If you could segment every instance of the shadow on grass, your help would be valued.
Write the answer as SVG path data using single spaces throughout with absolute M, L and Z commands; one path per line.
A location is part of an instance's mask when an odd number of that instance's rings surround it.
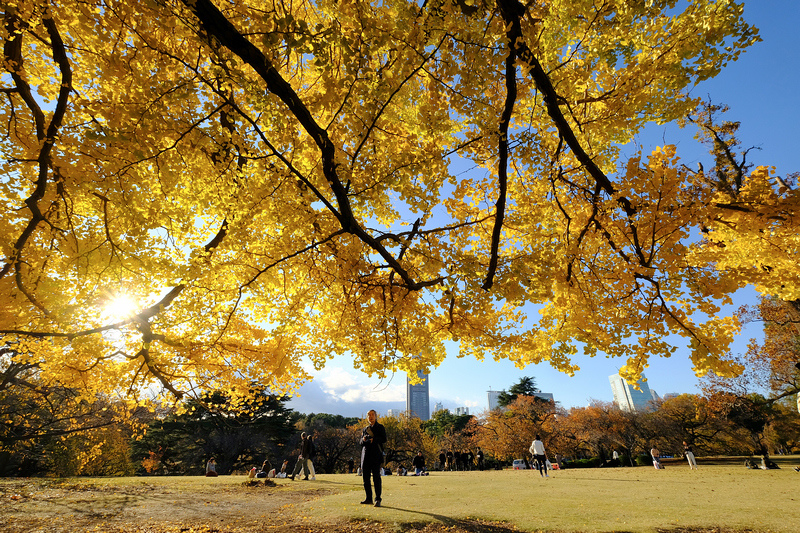
M 328 479 L 322 479 L 318 480 L 310 480 L 307 482 L 313 486 L 316 485 L 325 485 L 352 486 L 356 486 L 352 484 L 344 482 L 327 480 Z
M 480 533 L 519 533 L 521 530 L 510 525 L 496 522 L 488 522 L 470 519 L 458 519 L 444 515 L 397 507 L 382 505 L 383 508 L 419 515 L 427 516 L 445 526 L 449 528 L 456 528 L 461 531 Z M 428 521 L 421 520 L 419 521 L 410 521 L 400 524 L 400 531 L 417 531 L 424 530 L 432 524 Z
M 429 517 L 440 524 L 437 524 L 423 520 L 416 521 L 412 520 L 398 524 L 399 530 L 403 532 L 425 531 L 441 531 L 441 526 L 459 533 L 519 533 L 523 531 L 515 526 L 500 522 L 491 522 L 474 519 L 459 519 L 444 515 L 393 506 L 383 505 L 383 508 Z M 679 527 L 675 528 L 656 528 L 656 533 L 757 533 L 758 530 L 711 527 Z M 608 530 L 608 533 L 633 533 L 631 530 Z

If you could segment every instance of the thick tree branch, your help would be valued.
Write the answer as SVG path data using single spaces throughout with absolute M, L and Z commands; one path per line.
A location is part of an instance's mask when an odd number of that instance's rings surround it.
M 266 82 L 267 88 L 283 102 L 320 149 L 323 173 L 337 201 L 338 210 L 331 210 L 344 230 L 354 235 L 378 253 L 403 280 L 405 285 L 412 290 L 418 290 L 441 283 L 443 277 L 425 281 L 415 281 L 394 256 L 387 250 L 358 223 L 352 211 L 346 188 L 339 179 L 335 157 L 335 146 L 328 136 L 327 131 L 317 124 L 311 113 L 291 86 L 277 71 L 270 60 L 252 43 L 243 36 L 210 0 L 184 0 L 184 4 L 196 15 L 204 31 L 211 37 L 227 48 L 252 68 Z
M 583 147 L 560 108 L 561 99 L 558 95 L 548 75 L 532 51 L 525 42 L 521 26 L 521 18 L 526 8 L 516 0 L 497 0 L 499 9 L 508 28 L 507 33 L 515 47 L 517 56 L 530 68 L 530 75 L 543 98 L 548 114 L 561 135 L 578 160 L 597 184 L 597 191 L 593 201 L 597 202 L 601 191 L 616 199 L 628 218 L 628 224 L 633 242 L 633 246 L 640 264 L 647 266 L 647 261 L 643 255 L 634 218 L 636 210 L 628 198 L 619 196 L 612 182 L 596 164 Z
M 492 286 L 498 263 L 499 245 L 504 219 L 507 193 L 509 148 L 508 137 L 508 131 L 515 101 L 517 97 L 516 74 L 516 56 L 514 42 L 515 38 L 510 29 L 507 34 L 509 39 L 508 46 L 508 53 L 505 64 L 506 99 L 499 126 L 498 153 L 498 198 L 496 204 L 496 215 L 492 235 L 490 260 L 487 272 L 482 288 L 488 291 Z
M 63 41 L 53 18 L 48 12 L 42 19 L 49 36 L 52 54 L 61 74 L 61 83 L 54 111 L 49 123 L 45 128 L 45 116 L 32 94 L 30 87 L 23 75 L 22 38 L 22 23 L 15 15 L 6 13 L 6 28 L 10 35 L 16 34 L 15 38 L 5 41 L 4 52 L 6 64 L 10 66 L 12 78 L 20 95 L 32 114 L 35 125 L 37 138 L 42 144 L 37 158 L 38 170 L 34 190 L 24 202 L 33 215 L 14 245 L 14 252 L 0 272 L 0 279 L 8 273 L 13 265 L 17 273 L 16 280 L 18 287 L 35 306 L 47 314 L 49 313 L 22 284 L 21 270 L 22 266 L 21 256 L 22 250 L 40 223 L 46 220 L 38 203 L 45 197 L 51 163 L 51 153 L 68 107 L 68 101 L 72 86 L 72 72 Z

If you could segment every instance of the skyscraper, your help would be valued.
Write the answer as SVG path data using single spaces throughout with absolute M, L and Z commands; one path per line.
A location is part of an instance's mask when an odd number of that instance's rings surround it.
M 502 391 L 496 391 L 490 390 L 487 392 L 488 402 L 488 406 L 490 411 L 499 408 L 498 400 L 499 402 L 499 396 Z
M 628 383 L 618 374 L 609 377 L 615 403 L 621 410 L 628 411 L 645 411 L 650 409 L 650 403 L 658 397 L 650 390 L 643 373 L 637 384 L 640 390 L 636 390 L 633 386 Z
M 407 378 L 407 399 L 406 408 L 408 415 L 417 417 L 423 421 L 430 420 L 429 389 L 428 375 L 421 371 L 417 371 L 417 377 L 423 380 L 417 384 L 412 384 L 410 378 Z

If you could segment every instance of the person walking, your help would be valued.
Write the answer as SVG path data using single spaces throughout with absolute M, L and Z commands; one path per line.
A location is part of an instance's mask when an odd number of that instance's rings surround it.
M 296 475 L 300 472 L 302 467 L 304 475 L 304 480 L 309 480 L 309 466 L 308 466 L 310 451 L 311 440 L 310 442 L 307 435 L 304 431 L 301 435 L 300 452 L 298 459 L 290 478 L 294 480 Z
M 691 446 L 684 441 L 683 443 L 684 449 L 684 454 L 689 464 L 690 468 L 695 470 L 697 469 L 697 465 L 693 451 Z
M 653 465 L 656 470 L 661 469 L 663 468 L 660 462 L 660 452 L 657 447 L 653 446 L 650 451 L 651 456 L 653 461 Z
M 360 444 L 362 448 L 361 459 L 361 468 L 366 498 L 360 504 L 369 504 L 380 508 L 382 491 L 381 478 L 381 472 L 384 459 L 383 452 L 383 444 L 387 442 L 386 430 L 378 421 L 376 410 L 369 410 L 368 415 L 369 425 L 363 429 Z M 371 475 L 375 491 L 375 497 L 374 502 L 372 487 L 370 481 Z
M 315 471 L 313 460 L 316 458 L 316 448 L 313 441 L 313 436 L 309 434 L 307 437 L 309 451 L 308 460 L 308 464 L 310 475 L 310 480 L 316 480 Z
M 537 434 L 528 451 L 534 456 L 535 462 L 541 477 L 549 477 L 546 466 L 546 455 L 544 445 Z
M 479 448 L 478 446 L 476 455 L 477 457 L 477 464 L 480 471 L 484 471 L 484 454 L 480 447 Z

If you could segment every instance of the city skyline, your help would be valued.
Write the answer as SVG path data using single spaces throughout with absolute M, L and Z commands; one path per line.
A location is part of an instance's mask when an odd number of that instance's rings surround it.
M 377 385 L 359 384 L 359 391 L 352 388 L 360 378 L 355 370 L 347 372 L 339 369 L 330 377 L 305 385 L 303 396 L 290 401 L 288 407 L 303 413 L 320 412 L 345 416 L 365 417 L 368 410 L 374 408 L 380 416 L 396 416 L 401 413 L 408 413 L 408 381 L 401 386 L 394 385 L 393 379 L 382 380 Z M 561 408 L 584 407 L 596 402 L 614 403 L 613 392 L 606 377 L 600 378 L 602 371 L 593 369 L 588 373 L 592 375 L 591 387 L 583 387 L 587 390 L 596 390 L 599 394 L 587 396 L 585 401 L 578 405 L 565 403 L 561 397 L 570 398 L 568 391 L 552 386 L 554 379 L 560 379 L 562 384 L 569 384 L 572 378 L 549 368 L 545 365 L 532 365 L 521 371 L 517 370 L 514 378 L 503 389 L 491 387 L 478 396 L 482 399 L 469 404 L 461 398 L 454 401 L 447 401 L 437 387 L 447 388 L 447 380 L 438 380 L 435 376 L 452 373 L 450 367 L 458 367 L 461 360 L 454 358 L 432 372 L 436 386 L 430 388 L 430 375 L 428 393 L 429 416 L 441 408 L 455 414 L 461 408 L 466 408 L 470 414 L 477 415 L 492 408 L 489 398 L 492 394 L 495 398 L 502 391 L 519 382 L 522 377 L 534 377 L 538 388 L 545 387 L 557 392 L 541 392 L 536 395 L 556 402 Z M 658 389 L 673 391 L 664 396 L 686 393 L 698 393 L 700 390 L 682 390 L 674 388 L 670 380 L 662 381 L 657 377 L 655 382 L 649 378 L 645 386 L 649 388 L 653 382 Z M 481 372 L 471 376 L 462 375 L 460 381 L 462 385 L 480 382 Z M 607 364 L 607 359 L 597 359 L 597 363 L 603 369 Z M 485 364 L 502 365 L 509 362 L 493 362 Z M 663 372 L 655 372 L 654 375 L 666 377 Z M 543 379 L 541 375 L 548 375 L 548 379 Z M 661 363 L 674 364 L 668 360 Z M 654 365 L 655 368 L 661 369 L 661 365 Z M 615 374 L 618 368 L 612 367 Z

